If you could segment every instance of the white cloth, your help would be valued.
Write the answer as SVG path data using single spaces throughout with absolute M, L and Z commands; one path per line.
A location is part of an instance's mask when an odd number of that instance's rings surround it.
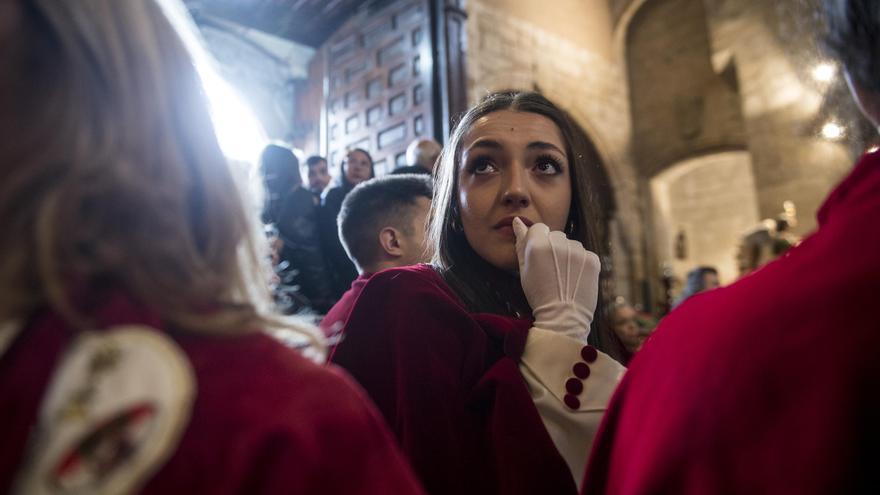
M 584 344 L 579 340 L 551 331 L 532 327 L 530 331 L 519 368 L 526 382 L 542 421 L 557 449 L 565 460 L 579 489 L 593 441 L 609 401 L 626 368 L 605 354 L 597 351 L 597 359 L 592 363 L 587 363 L 591 374 L 582 381 L 583 391 L 575 396 L 579 402 L 579 406 L 575 411 L 565 404 L 566 382 L 574 377 L 573 366 L 583 360 L 581 354 Z
M 625 371 L 624 367 L 606 355 L 585 344 L 596 309 L 601 265 L 597 255 L 586 250 L 580 242 L 568 239 L 563 232 L 551 231 L 547 225 L 540 223 L 528 227 L 517 217 L 513 222 L 521 283 L 535 320 L 528 337 L 520 365 L 520 369 L 542 421 L 557 449 L 566 462 L 579 489 L 592 444 L 610 398 Z
M 98 332 L 79 332 L 58 364 L 45 393 L 25 459 L 18 473 L 13 493 L 24 494 L 76 493 L 105 494 L 136 493 L 175 451 L 189 421 L 196 392 L 196 379 L 187 355 L 172 339 L 156 329 L 138 325 L 125 325 Z
M 537 223 L 527 228 L 517 216 L 512 223 L 516 239 L 516 250 L 522 287 L 531 308 L 536 327 L 557 332 L 586 341 L 597 303 L 599 275 L 601 268 L 600 260 L 596 254 L 586 250 L 580 242 L 568 239 L 563 232 L 550 230 L 544 223 Z

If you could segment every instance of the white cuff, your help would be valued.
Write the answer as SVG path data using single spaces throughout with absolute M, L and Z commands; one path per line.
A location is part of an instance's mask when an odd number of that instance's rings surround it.
M 536 380 L 558 400 L 574 411 L 587 411 L 604 410 L 615 388 L 626 368 L 605 354 L 579 340 L 548 330 L 532 327 L 529 332 L 524 352 L 521 359 L 522 365 L 534 376 Z M 578 381 L 582 387 L 577 386 Z

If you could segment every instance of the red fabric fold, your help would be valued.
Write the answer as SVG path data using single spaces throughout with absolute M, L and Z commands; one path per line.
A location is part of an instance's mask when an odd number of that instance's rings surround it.
M 531 322 L 493 315 L 469 313 L 434 270 L 426 265 L 384 271 L 374 276 L 364 288 L 349 317 L 344 337 L 332 360 L 347 369 L 369 393 L 388 422 L 429 494 L 567 494 L 577 492 L 571 474 L 543 426 L 518 368 Z

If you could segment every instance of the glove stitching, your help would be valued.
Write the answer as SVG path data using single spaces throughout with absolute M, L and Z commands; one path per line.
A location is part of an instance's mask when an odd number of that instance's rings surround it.
M 554 267 L 556 274 L 558 299 L 563 300 L 562 288 L 560 283 L 561 277 L 557 255 L 555 247 L 548 235 L 547 240 L 553 257 L 554 263 Z

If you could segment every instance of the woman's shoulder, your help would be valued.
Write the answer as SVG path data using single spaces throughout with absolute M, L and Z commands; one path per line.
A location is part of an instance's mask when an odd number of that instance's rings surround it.
M 223 387 L 227 396 L 234 396 L 236 391 L 247 392 L 251 396 L 271 400 L 276 406 L 297 407 L 304 402 L 325 401 L 336 401 L 345 396 L 339 390 L 349 388 L 339 375 L 324 368 L 272 335 L 264 332 L 255 332 L 232 337 L 193 336 L 177 337 L 178 341 L 189 357 L 201 387 Z
M 327 493 L 375 493 L 368 486 L 356 487 L 365 483 L 387 484 L 397 489 L 407 487 L 408 493 L 416 493 L 411 477 L 380 417 L 363 392 L 345 372 L 335 366 L 317 364 L 268 334 L 257 333 L 228 339 L 197 339 L 187 345 L 198 383 L 197 403 L 191 423 L 184 440 L 196 446 L 235 446 L 236 453 L 242 460 L 259 458 L 269 463 L 260 468 L 263 483 L 274 491 L 298 487 L 302 489 L 326 484 Z M 387 464 L 389 479 L 383 481 L 360 466 L 364 463 L 372 465 L 370 471 L 378 470 L 381 463 Z M 327 478 L 333 471 L 327 466 L 337 466 L 354 479 L 343 481 Z M 329 489 L 334 483 L 353 491 Z

